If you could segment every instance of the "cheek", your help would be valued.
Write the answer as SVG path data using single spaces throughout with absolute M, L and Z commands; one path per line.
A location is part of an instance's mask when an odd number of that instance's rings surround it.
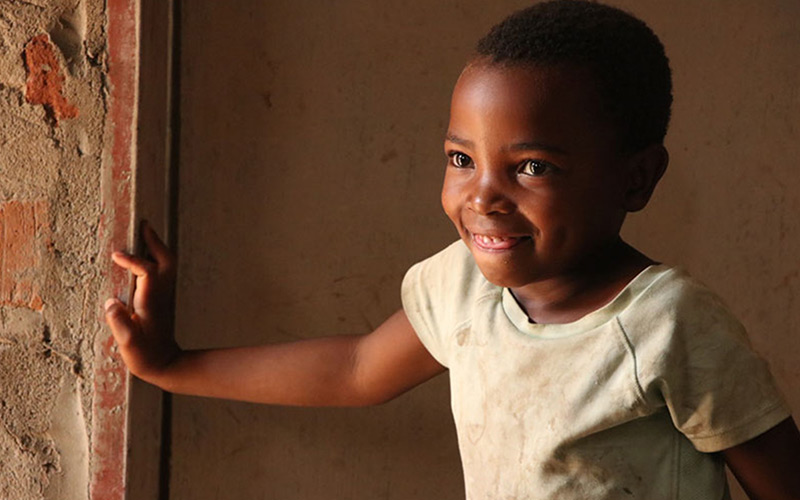
M 452 175 L 446 173 L 441 194 L 441 205 L 448 217 L 456 224 L 459 219 L 459 215 L 461 204 L 461 194 L 460 190 L 452 178 Z
M 528 220 L 535 226 L 542 228 L 552 225 L 559 225 L 573 216 L 572 213 L 575 208 L 573 203 L 564 203 L 564 194 L 555 190 L 539 189 L 530 189 L 518 198 L 517 210 Z

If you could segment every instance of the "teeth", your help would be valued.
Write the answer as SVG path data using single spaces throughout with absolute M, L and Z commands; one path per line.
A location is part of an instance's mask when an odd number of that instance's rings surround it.
M 508 238 L 483 235 L 476 235 L 480 240 L 486 243 L 498 243 L 503 242 L 508 240 Z

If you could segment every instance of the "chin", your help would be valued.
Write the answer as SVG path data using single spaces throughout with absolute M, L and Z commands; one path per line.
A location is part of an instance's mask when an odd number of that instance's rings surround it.
M 527 274 L 523 276 L 519 273 L 514 273 L 507 270 L 502 271 L 498 270 L 487 269 L 478 264 L 479 269 L 486 280 L 496 286 L 504 288 L 517 288 L 529 283 L 534 280 L 528 278 Z
M 497 262 L 502 259 L 485 258 L 480 252 L 472 252 L 473 258 L 476 264 L 484 278 L 495 286 L 506 288 L 517 288 L 537 280 L 536 273 L 526 266 L 520 266 L 521 262 L 516 262 L 517 266 L 513 264 L 520 259 L 503 259 L 502 262 Z

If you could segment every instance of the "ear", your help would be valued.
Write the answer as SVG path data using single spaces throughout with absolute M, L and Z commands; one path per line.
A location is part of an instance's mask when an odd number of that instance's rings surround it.
M 624 201 L 624 207 L 627 212 L 635 212 L 643 209 L 648 202 L 657 184 L 666 170 L 669 159 L 668 153 L 662 144 L 653 144 L 630 156 L 628 164 L 628 183 Z

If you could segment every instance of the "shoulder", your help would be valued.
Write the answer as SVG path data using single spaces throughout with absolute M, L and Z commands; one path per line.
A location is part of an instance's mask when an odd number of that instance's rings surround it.
M 689 438 L 698 450 L 706 452 L 719 451 L 750 439 L 787 417 L 788 411 L 764 361 L 751 350 L 744 327 L 725 305 L 718 295 L 680 270 L 671 269 L 652 282 L 619 316 L 619 322 L 633 352 L 638 381 L 648 403 L 654 407 L 667 406 L 676 428 Z
M 428 349 L 441 364 L 447 366 L 447 339 L 456 329 L 461 328 L 471 320 L 474 305 L 482 296 L 493 293 L 499 297 L 496 287 L 488 282 L 481 273 L 465 245 L 459 240 L 436 254 L 412 266 L 404 277 L 401 290 L 403 308 L 417 334 Z
M 459 240 L 450 245 L 443 250 L 411 267 L 404 278 L 402 286 L 402 296 L 404 309 L 435 309 L 450 315 L 458 313 L 457 309 L 468 307 L 482 295 L 488 293 L 497 288 L 484 278 L 466 246 Z
M 458 240 L 441 251 L 411 267 L 404 278 L 403 288 L 420 288 L 438 291 L 447 290 L 452 293 L 469 294 L 471 289 L 475 290 L 479 289 L 487 283 L 480 272 L 469 251 L 462 241 Z
M 697 340 L 714 332 L 723 332 L 735 339 L 746 341 L 744 330 L 739 321 L 726 305 L 719 295 L 681 269 L 662 265 L 655 270 L 655 276 L 640 292 L 620 315 L 620 322 L 635 345 L 676 336 L 690 335 Z
M 619 323 L 639 362 L 640 376 L 644 379 L 658 380 L 703 366 L 709 367 L 715 364 L 720 371 L 725 364 L 740 356 L 752 356 L 745 328 L 717 294 L 679 268 L 664 267 L 659 274 L 631 303 L 619 316 Z

